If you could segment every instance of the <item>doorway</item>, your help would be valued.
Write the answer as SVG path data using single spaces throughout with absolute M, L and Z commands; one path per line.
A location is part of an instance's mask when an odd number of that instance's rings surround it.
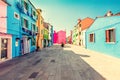
M 7 59 L 8 57 L 8 53 L 7 55 L 8 51 L 8 39 L 6 38 L 1 38 L 1 52 L 0 56 L 1 60 Z

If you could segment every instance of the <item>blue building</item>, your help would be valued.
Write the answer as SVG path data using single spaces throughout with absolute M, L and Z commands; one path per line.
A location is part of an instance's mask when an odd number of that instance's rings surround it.
M 21 0 L 22 1 L 17 3 L 18 10 L 19 8 L 21 19 L 21 23 L 20 21 L 21 25 L 21 48 L 22 54 L 24 54 L 35 51 L 36 49 L 36 41 L 37 29 L 36 25 L 37 17 L 37 13 L 36 15 L 37 11 L 35 7 L 34 7 L 32 3 L 28 0 Z
M 118 57 L 120 58 L 120 37 L 119 39 L 120 31 L 120 16 L 115 16 L 117 15 L 112 16 L 108 15 L 110 16 L 100 17 L 102 18 L 96 18 L 95 22 L 93 23 L 91 27 L 87 30 L 86 35 L 86 48 L 89 49 L 93 50 L 106 54 L 113 56 Z
M 54 33 L 53 26 L 51 26 L 51 35 L 50 33 L 51 37 L 51 45 L 53 45 L 53 41 L 54 39 L 53 35 Z
M 8 15 L 7 24 L 7 33 L 12 35 L 12 57 L 20 56 L 21 55 L 34 51 L 36 48 L 36 40 L 37 30 L 36 23 L 37 17 L 36 13 L 37 13 L 36 9 L 33 5 L 29 0 L 5 0 L 10 4 L 7 8 L 7 17 Z
M 20 18 L 19 11 L 16 6 L 16 0 L 6 0 L 8 4 L 9 3 L 8 7 L 7 5 L 7 33 L 11 35 L 12 35 L 12 57 L 20 56 L 21 55 L 20 50 L 20 43 L 21 35 L 20 28 L 21 30 L 20 21 L 21 19 Z
M 50 24 L 48 24 L 49 30 L 49 35 L 48 46 L 52 46 L 53 44 L 53 26 Z

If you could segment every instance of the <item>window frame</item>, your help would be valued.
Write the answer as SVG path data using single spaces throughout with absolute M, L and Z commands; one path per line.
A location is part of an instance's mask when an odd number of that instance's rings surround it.
M 14 12 L 14 19 L 15 18 L 19 20 L 20 18 L 19 14 L 16 12 Z M 18 15 L 18 18 L 15 16 L 16 15 Z
M 94 43 L 95 41 L 95 33 L 90 33 L 89 36 L 89 42 Z M 92 39 L 91 40 L 91 35 L 93 35 Z
M 28 26 L 29 24 L 27 19 L 23 18 L 23 26 L 24 28 L 28 29 Z M 26 21 L 26 25 L 25 27 L 25 22 L 24 21 Z
M 106 38 L 105 42 L 108 43 L 115 43 L 116 41 L 116 35 L 115 28 L 112 28 L 105 30 L 105 40 Z M 110 31 L 113 30 L 113 33 L 114 34 L 110 35 Z M 110 39 L 112 35 L 113 35 L 112 39 L 113 37 L 113 40 Z
M 29 8 L 29 7 L 27 2 L 25 0 L 24 3 L 24 8 L 27 12 Z

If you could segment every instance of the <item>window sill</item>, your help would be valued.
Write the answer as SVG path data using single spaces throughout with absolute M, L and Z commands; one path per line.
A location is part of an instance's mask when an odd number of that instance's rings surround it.
M 117 42 L 105 42 L 108 44 L 115 44 Z

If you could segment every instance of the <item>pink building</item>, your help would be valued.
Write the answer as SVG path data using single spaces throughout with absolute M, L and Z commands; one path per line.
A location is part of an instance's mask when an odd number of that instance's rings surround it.
M 54 39 L 53 37 L 53 43 L 57 43 L 58 39 L 58 34 L 55 30 L 53 35 Z
M 59 44 L 63 43 L 66 44 L 66 31 L 60 30 L 61 31 L 56 32 L 58 33 L 54 32 L 54 43 L 58 43 Z
M 12 36 L 8 34 L 7 33 L 7 3 L 3 2 L 5 1 L 0 0 L 0 11 L 1 9 L 0 16 L 0 62 L 3 61 L 7 60 L 8 59 L 12 58 L 12 50 L 11 46 L 12 42 L 11 39 L 12 41 Z

